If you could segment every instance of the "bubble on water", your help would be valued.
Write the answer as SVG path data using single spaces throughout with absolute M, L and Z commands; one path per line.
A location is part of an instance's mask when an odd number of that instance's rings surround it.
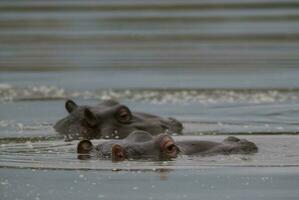
M 134 190 L 138 190 L 140 188 L 138 186 L 134 186 L 133 189 Z
M 7 179 L 3 181 L 2 180 L 1 185 L 8 185 L 9 183 Z
M 81 174 L 80 173 L 79 178 L 84 178 L 84 176 L 85 175 Z
M 99 199 L 104 198 L 105 198 L 105 196 L 101 194 L 99 194 L 98 193 L 97 198 L 101 198 Z
M 17 123 L 16 126 L 16 128 L 20 134 L 24 129 L 24 125 L 21 123 Z
M 266 181 L 270 178 L 268 177 L 261 177 L 262 182 L 263 181 Z
M 0 127 L 5 128 L 9 126 L 10 124 L 10 122 L 5 120 L 0 120 Z

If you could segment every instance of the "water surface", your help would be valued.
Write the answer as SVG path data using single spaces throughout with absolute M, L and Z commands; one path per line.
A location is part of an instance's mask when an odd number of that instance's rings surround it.
M 221 199 L 298 199 L 298 174 L 299 158 L 298 154 L 299 106 L 299 28 L 298 1 L 265 0 L 183 1 L 171 0 L 153 1 L 119 0 L 107 1 L 11 1 L 0 1 L 0 193 L 1 199 L 84 199 L 89 198 L 114 199 Z M 81 104 L 95 104 L 106 99 L 116 99 L 126 104 L 133 110 L 174 117 L 184 122 L 184 137 L 175 136 L 178 141 L 191 138 L 221 141 L 229 134 L 255 141 L 259 148 L 259 153 L 251 155 L 196 157 L 181 156 L 169 162 L 129 161 L 118 163 L 95 160 L 84 161 L 78 160 L 75 150 L 77 141 L 65 142 L 54 131 L 52 127 L 57 120 L 65 116 L 64 102 L 68 97 Z

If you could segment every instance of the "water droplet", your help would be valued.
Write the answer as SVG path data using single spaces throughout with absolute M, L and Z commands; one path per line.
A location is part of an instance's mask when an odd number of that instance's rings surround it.
M 84 176 L 85 175 L 81 174 L 80 173 L 79 178 L 84 178 Z
M 134 185 L 133 190 L 138 190 L 140 188 L 136 186 L 135 187 Z
M 8 185 L 9 181 L 8 183 L 8 180 L 5 180 L 1 182 L 1 185 Z

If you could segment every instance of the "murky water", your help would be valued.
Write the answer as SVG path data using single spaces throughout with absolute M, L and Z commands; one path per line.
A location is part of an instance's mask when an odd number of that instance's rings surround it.
M 299 42 L 299 2 L 294 0 L 287 1 L 275 0 L 174 1 L 137 1 L 133 0 L 117 1 L 11 1 L 0 1 L 0 199 L 82 199 L 86 198 L 121 199 L 211 199 L 298 199 L 299 135 Z M 185 135 L 176 137 L 177 140 L 189 138 L 220 141 L 229 134 L 253 140 L 259 147 L 259 153 L 252 155 L 242 155 L 199 157 L 180 156 L 170 162 L 129 161 L 118 163 L 94 160 L 84 161 L 78 160 L 75 151 L 77 141 L 65 142 L 52 130 L 52 125 L 66 114 L 63 101 L 70 97 L 80 104 L 93 104 L 106 99 L 116 99 L 126 104 L 133 110 L 174 117 L 183 122 Z

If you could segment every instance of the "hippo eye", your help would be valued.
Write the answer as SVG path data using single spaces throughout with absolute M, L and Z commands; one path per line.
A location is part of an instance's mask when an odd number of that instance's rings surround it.
M 176 151 L 176 146 L 173 144 L 166 147 L 166 152 L 169 153 L 174 153 L 172 152 Z
M 130 123 L 132 119 L 132 117 L 131 113 L 127 108 L 123 107 L 124 108 L 119 109 L 117 115 L 117 120 L 122 123 Z
M 161 150 L 167 155 L 171 158 L 175 158 L 179 152 L 179 150 L 177 146 L 175 144 L 172 138 L 171 138 L 167 136 L 161 139 L 161 144 L 160 142 L 161 148 Z

